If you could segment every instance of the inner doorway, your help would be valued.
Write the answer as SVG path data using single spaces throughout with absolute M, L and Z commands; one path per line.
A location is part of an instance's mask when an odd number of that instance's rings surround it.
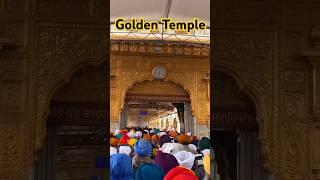
M 219 173 L 221 180 L 263 180 L 269 178 L 267 173 L 264 169 L 260 151 L 261 146 L 258 139 L 259 135 L 259 130 L 256 118 L 256 112 L 255 105 L 249 97 L 241 91 L 233 78 L 226 73 L 215 70 L 213 78 L 213 86 L 214 90 L 213 97 L 214 104 L 213 121 L 211 132 L 213 137 L 213 144 L 215 152 L 215 155 L 218 166 L 217 172 Z
M 107 95 L 106 90 L 107 86 L 105 74 L 107 70 L 106 63 L 99 66 L 87 66 L 77 71 L 66 85 L 58 89 L 53 96 L 50 103 L 49 116 L 47 120 L 47 133 L 46 144 L 40 156 L 38 165 L 35 170 L 35 180 L 68 180 L 72 179 L 87 180 L 99 179 L 103 180 L 107 180 L 106 169 L 106 140 L 107 130 L 105 129 L 107 121 L 107 114 L 106 107 Z
M 177 130 L 178 132 L 189 133 L 194 134 L 194 118 L 192 114 L 191 109 L 190 96 L 183 87 L 179 85 L 174 83 L 161 80 L 155 80 L 151 81 L 144 81 L 136 84 L 126 92 L 125 104 L 120 116 L 120 128 L 123 128 L 133 126 L 139 126 L 152 128 L 156 128 L 162 130 Z

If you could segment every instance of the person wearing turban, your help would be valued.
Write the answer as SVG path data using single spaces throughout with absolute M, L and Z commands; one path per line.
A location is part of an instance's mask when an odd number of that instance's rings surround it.
M 136 154 L 133 159 L 133 163 L 135 167 L 136 168 L 145 163 L 153 163 L 153 161 L 150 157 L 151 149 L 152 151 L 152 146 L 150 142 L 150 141 L 144 139 L 140 139 L 136 144 L 135 143 L 134 150 Z
M 210 139 L 206 137 L 202 137 L 199 142 L 199 149 L 202 151 L 206 149 L 209 149 L 209 151 L 211 147 L 210 143 Z
M 162 136 L 161 136 L 158 142 L 158 144 L 161 148 L 163 145 L 163 144 L 167 143 L 171 143 L 171 139 L 169 135 L 164 135 Z
M 118 148 L 119 154 L 126 154 L 131 157 L 133 157 L 133 151 L 129 145 L 120 145 Z
M 151 141 L 151 138 L 149 134 L 144 134 L 143 137 L 144 141 L 145 140 Z
M 110 180 L 134 180 L 134 175 L 132 165 L 132 158 L 125 154 L 114 154 L 114 155 L 110 157 Z
M 182 144 L 185 151 L 190 152 L 194 154 L 198 154 L 197 150 L 194 150 L 191 146 L 191 149 L 189 145 L 191 144 L 192 140 L 190 136 L 184 134 L 180 134 L 177 138 L 179 143 Z
M 183 150 L 183 145 L 182 145 L 178 143 L 164 143 L 160 149 L 158 150 L 164 152 L 164 153 L 168 153 L 173 155 L 178 152 Z
M 164 176 L 164 172 L 163 171 L 158 165 L 151 163 L 146 163 L 138 167 L 135 174 L 135 180 L 151 180 L 149 179 L 156 180 L 163 180 Z
M 156 157 L 155 158 L 155 164 L 159 165 L 162 169 L 164 172 L 164 174 L 166 174 L 173 168 L 179 166 L 179 164 L 176 158 L 171 154 L 162 152 L 160 149 L 157 153 Z
M 195 155 L 193 153 L 185 151 L 180 151 L 176 153 L 175 152 L 174 156 L 177 160 L 180 166 L 182 166 L 189 169 L 193 169 L 192 168 L 194 164 L 195 159 Z
M 126 135 L 124 135 L 120 138 L 119 143 L 119 145 L 127 145 L 130 138 Z
M 189 169 L 186 168 L 181 166 L 177 166 L 179 167 L 176 167 L 170 170 L 166 175 L 164 179 L 165 180 L 198 180 L 198 178 L 194 173 L 194 172 Z
M 118 139 L 113 137 L 111 138 L 110 139 L 110 146 L 113 147 L 117 147 L 118 145 Z
M 112 156 L 112 155 L 117 153 L 118 139 L 113 137 L 111 138 L 110 139 L 110 156 Z
M 128 134 L 127 132 L 127 136 L 130 138 L 134 138 L 135 137 L 135 133 L 132 129 Z
M 141 139 L 142 136 L 142 132 L 140 131 L 136 131 L 135 136 L 137 139 Z

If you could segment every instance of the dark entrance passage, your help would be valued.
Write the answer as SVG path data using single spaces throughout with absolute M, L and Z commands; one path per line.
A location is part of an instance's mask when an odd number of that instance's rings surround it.
M 219 174 L 221 180 L 268 180 L 268 175 L 263 169 L 260 151 L 260 144 L 258 140 L 259 134 L 258 124 L 256 118 L 256 112 L 254 104 L 246 94 L 242 93 L 233 78 L 222 72 L 214 72 L 214 103 L 213 122 L 211 127 L 216 160 L 218 165 L 217 171 Z

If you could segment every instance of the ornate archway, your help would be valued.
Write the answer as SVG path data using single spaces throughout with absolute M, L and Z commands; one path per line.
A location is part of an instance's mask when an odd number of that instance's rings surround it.
M 110 107 L 111 129 L 117 129 L 118 127 L 120 117 L 120 113 L 124 105 L 126 93 L 134 84 L 145 81 L 151 81 L 154 79 L 152 75 L 152 69 L 156 66 L 160 65 L 165 67 L 167 71 L 167 75 L 164 79 L 164 81 L 173 82 L 182 86 L 189 93 L 192 106 L 193 115 L 195 116 L 199 131 L 206 131 L 205 134 L 208 135 L 210 111 L 209 73 L 209 59 L 206 53 L 208 53 L 208 47 L 196 47 L 184 45 L 161 45 L 161 52 L 158 52 L 153 49 L 155 45 L 151 44 L 119 43 L 114 43 L 111 48 L 113 52 L 111 55 L 111 88 Z

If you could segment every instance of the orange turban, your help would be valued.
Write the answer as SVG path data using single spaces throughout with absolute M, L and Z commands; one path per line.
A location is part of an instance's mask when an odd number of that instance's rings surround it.
M 180 135 L 176 138 L 178 138 L 178 142 L 181 144 L 187 145 L 191 143 L 192 141 L 191 137 L 187 135 L 183 134 Z
M 117 147 L 118 145 L 118 139 L 116 138 L 110 138 L 110 146 L 113 147 Z
M 151 139 L 152 139 L 152 141 L 156 143 L 159 139 L 158 135 L 153 135 Z
M 151 138 L 149 134 L 144 134 L 143 137 L 143 139 L 148 140 L 149 140 L 150 142 Z
M 176 138 L 178 135 L 179 134 L 175 131 L 171 131 L 170 134 L 170 136 Z

